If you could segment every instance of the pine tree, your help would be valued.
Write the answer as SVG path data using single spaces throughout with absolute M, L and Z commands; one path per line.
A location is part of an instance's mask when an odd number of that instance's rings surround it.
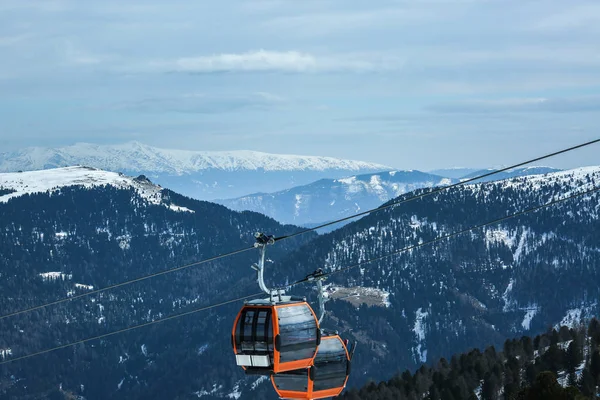
M 582 373 L 582 375 L 579 384 L 582 393 L 587 396 L 591 396 L 595 394 L 595 385 L 596 387 L 595 381 L 592 376 L 588 368 L 585 368 Z
M 575 335 L 567 350 L 566 357 L 566 365 L 568 373 L 574 373 L 579 366 L 583 360 L 583 354 L 582 347 L 580 343 L 577 335 Z
M 597 380 L 600 378 L 600 349 L 595 349 L 592 354 L 590 364 L 590 371 L 592 375 L 593 378 Z

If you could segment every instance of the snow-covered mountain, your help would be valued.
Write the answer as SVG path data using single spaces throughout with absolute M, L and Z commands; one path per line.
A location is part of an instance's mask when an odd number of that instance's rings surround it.
M 105 171 L 89 167 L 76 166 L 36 171 L 31 171 L 12 173 L 0 173 L 0 203 L 8 201 L 13 198 L 28 194 L 60 191 L 60 188 L 76 186 L 87 188 L 99 187 L 109 185 L 119 189 L 132 189 L 142 198 L 152 204 L 164 204 L 175 211 L 182 211 L 193 212 L 187 208 L 165 203 L 162 194 L 163 188 L 150 182 L 146 177 L 142 175 L 135 178 L 119 173 Z
M 235 199 L 217 200 L 217 202 L 235 210 L 251 210 L 267 215 L 281 222 L 303 225 L 315 224 L 353 215 L 367 209 L 376 207 L 400 195 L 420 188 L 451 184 L 457 180 L 413 170 L 408 171 L 391 171 L 374 174 L 357 175 L 339 179 L 324 179 L 305 185 L 273 193 L 259 193 L 241 197 Z
M 145 174 L 157 183 L 193 197 L 203 199 L 234 197 L 257 191 L 273 191 L 308 183 L 323 178 L 335 178 L 357 173 L 373 172 L 392 169 L 391 167 L 373 163 L 324 157 L 272 154 L 250 151 L 237 151 L 215 152 L 165 149 L 148 146 L 137 142 L 129 142 L 121 145 L 103 145 L 80 143 L 71 146 L 56 148 L 33 147 L 14 152 L 0 153 L 0 172 L 11 172 L 46 169 L 77 165 L 82 165 L 132 175 Z
M 600 166 L 462 186 L 370 214 L 326 235 L 300 235 L 270 246 L 268 284 L 274 286 L 296 281 L 317 268 L 340 271 L 327 281 L 331 299 L 323 325 L 361 343 L 356 352 L 348 387 L 364 384 L 368 379 L 388 379 L 394 371 L 419 368 L 421 364 L 474 347 L 502 343 L 508 338 L 538 333 L 555 324 L 574 325 L 600 312 L 600 209 L 598 192 L 425 247 L 386 258 L 390 253 L 582 190 L 600 185 Z M 144 196 L 147 181 L 83 168 L 68 168 L 52 171 L 3 174 L 0 180 L 0 196 L 11 196 L 0 204 L 0 309 L 7 313 L 98 288 L 249 246 L 256 230 L 283 237 L 299 230 L 253 212 L 238 213 L 220 205 L 193 200 L 162 188 L 160 204 Z M 157 399 L 161 398 L 275 399 L 269 380 L 245 375 L 236 365 L 230 348 L 230 329 L 241 304 L 230 304 L 193 315 L 9 364 L 0 371 L 0 398 L 16 398 Z M 258 255 L 253 251 L 46 309 L 0 321 L 0 357 L 14 357 L 257 292 L 252 265 Z M 312 287 L 297 285 L 289 293 L 315 299 Z M 342 272 L 341 268 L 377 258 L 375 262 Z M 177 212 L 171 203 L 194 212 Z
M 361 300 L 347 297 L 328 303 L 329 312 L 323 324 L 349 328 L 341 331 L 365 344 L 366 352 L 357 352 L 350 383 L 372 374 L 416 368 L 440 357 L 449 357 L 452 353 L 492 344 L 499 345 L 506 339 L 544 332 L 548 326 L 565 325 L 573 326 L 599 315 L 600 277 L 600 192 L 590 194 L 426 246 L 389 257 L 383 257 L 401 249 L 427 242 L 465 229 L 600 186 L 600 167 L 587 167 L 547 174 L 518 177 L 506 180 L 460 186 L 373 213 L 312 241 L 309 247 L 294 252 L 282 264 L 293 270 L 322 268 L 326 271 L 339 271 L 370 259 L 376 260 L 332 276 L 328 283 L 339 290 L 347 288 L 354 292 L 359 288 L 376 289 L 389 294 L 387 306 L 379 307 L 356 306 Z

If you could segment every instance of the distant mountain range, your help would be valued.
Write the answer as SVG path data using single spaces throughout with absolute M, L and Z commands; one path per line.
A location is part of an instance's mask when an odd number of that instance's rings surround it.
M 452 184 L 457 180 L 418 171 L 389 171 L 375 174 L 358 175 L 340 179 L 324 179 L 305 185 L 273 193 L 259 193 L 228 200 L 217 200 L 215 201 L 235 210 L 247 210 L 259 212 L 269 216 L 281 222 L 307 226 L 349 216 L 380 205 L 400 195 L 420 188 Z
M 311 226 L 337 219 L 347 217 L 378 206 L 405 193 L 422 188 L 450 185 L 460 180 L 413 170 L 409 171 L 391 171 L 374 174 L 358 175 L 340 179 L 323 179 L 313 183 L 273 193 L 257 193 L 233 199 L 215 200 L 217 202 L 237 211 L 247 210 L 259 212 L 282 222 L 306 226 Z M 560 171 L 553 167 L 533 167 L 517 168 L 472 182 L 478 183 Z M 490 169 L 486 170 L 477 170 L 459 178 L 463 180 L 479 176 L 497 170 Z M 470 170 L 461 168 L 462 172 Z M 339 224 L 333 228 L 340 228 Z
M 324 157 L 272 154 L 250 151 L 235 151 L 219 152 L 176 150 L 151 147 L 138 142 L 129 142 L 121 145 L 101 145 L 82 143 L 71 146 L 56 148 L 31 147 L 20 151 L 0 153 L 0 172 L 11 172 L 36 170 L 79 165 L 132 175 L 145 174 L 155 182 L 186 195 L 199 199 L 229 198 L 262 191 L 275 191 L 309 183 L 324 178 L 336 178 L 357 174 L 390 170 L 391 167 L 373 163 Z

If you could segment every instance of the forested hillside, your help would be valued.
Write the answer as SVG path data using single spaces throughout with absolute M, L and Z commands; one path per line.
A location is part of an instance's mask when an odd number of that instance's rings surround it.
M 572 328 L 563 326 L 532 338 L 528 336 L 506 340 L 501 351 L 491 346 L 482 351 L 474 349 L 466 353 L 453 355 L 450 359 L 442 358 L 431 365 L 423 365 L 414 373 L 408 370 L 395 376 L 390 380 L 378 383 L 372 382 L 360 389 L 349 389 L 340 398 L 346 400 L 415 400 L 419 399 L 436 400 L 496 400 L 500 399 L 531 400 L 580 400 L 596 398 L 600 381 L 600 322 L 594 318 L 586 329 L 583 325 Z

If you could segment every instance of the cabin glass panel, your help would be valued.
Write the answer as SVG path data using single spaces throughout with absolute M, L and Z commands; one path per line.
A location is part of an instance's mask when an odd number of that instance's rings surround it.
M 308 385 L 309 381 L 308 376 L 308 368 L 303 370 L 299 370 L 282 373 L 273 375 L 273 381 L 277 390 L 281 391 L 308 392 Z
M 303 305 L 299 306 L 282 307 L 277 309 L 279 328 L 279 333 L 281 342 L 280 353 L 280 362 L 289 362 L 313 358 L 317 347 L 317 323 L 314 316 L 308 305 Z
M 273 332 L 271 314 L 271 310 L 264 308 L 247 308 L 243 310 L 235 330 L 235 336 L 236 346 L 239 352 L 246 354 L 265 354 L 273 351 Z
M 313 382 L 313 391 L 317 391 L 343 387 L 346 380 L 346 376 L 348 360 L 346 351 L 342 342 L 337 339 L 323 339 L 321 343 L 316 357 L 314 361 Z

